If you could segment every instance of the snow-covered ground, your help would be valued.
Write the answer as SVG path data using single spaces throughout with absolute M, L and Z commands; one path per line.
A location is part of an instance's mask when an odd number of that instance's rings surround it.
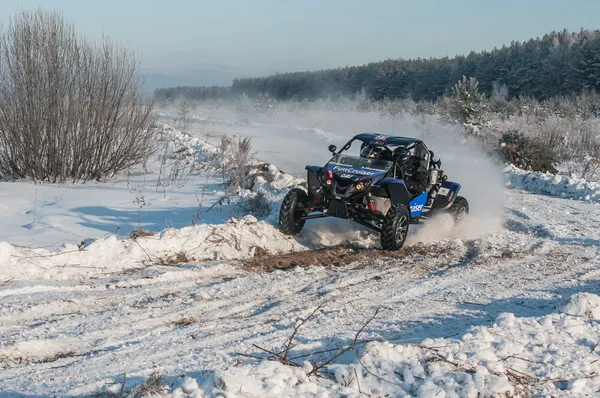
M 260 255 L 301 251 L 349 242 L 355 248 L 377 246 L 377 237 L 351 223 L 327 220 L 310 221 L 299 238 L 284 237 L 276 230 L 274 215 L 261 220 L 240 214 L 234 203 L 210 207 L 225 194 L 220 175 L 206 168 L 191 174 L 178 185 L 157 189 L 160 162 L 150 162 L 146 170 L 103 184 L 66 186 L 2 183 L 0 204 L 6 211 L 0 246 L 0 397 L 114 394 L 134 395 L 153 372 L 165 377 L 156 384 L 172 397 L 197 396 L 471 396 L 534 391 L 551 396 L 586 396 L 600 391 L 599 311 L 600 211 L 596 200 L 539 189 L 537 194 L 503 187 L 532 189 L 502 170 L 469 144 L 434 134 L 435 126 L 422 125 L 418 133 L 431 139 L 431 148 L 442 155 L 443 167 L 461 182 L 474 211 L 466 224 L 456 227 L 444 219 L 412 228 L 405 250 L 391 257 L 374 251 L 337 266 L 326 261 L 305 268 Z M 276 164 L 290 174 L 282 174 L 270 166 L 245 196 L 261 191 L 273 202 L 273 211 L 290 185 L 297 184 L 305 163 L 323 163 L 328 143 L 340 144 L 367 122 L 352 114 L 356 128 L 343 132 L 349 118 L 339 123 L 330 114 L 325 123 L 273 122 L 197 124 L 190 137 L 169 129 L 160 130 L 174 142 L 183 165 L 199 157 L 201 165 L 207 166 L 220 134 L 252 135 L 259 158 Z M 316 379 L 304 358 L 321 363 L 336 351 L 296 359 L 301 368 L 251 357 L 269 356 L 260 347 L 280 353 L 298 318 L 313 312 L 318 305 L 323 305 L 298 331 L 289 358 L 349 345 L 359 330 L 378 308 L 378 315 L 366 325 L 359 339 L 376 340 L 350 349 Z M 259 263 L 278 262 L 279 270 L 265 272 L 244 266 L 247 258 Z M 156 234 L 131 240 L 125 235 L 141 227 Z M 275 162 L 285 156 L 288 168 Z
M 505 170 L 508 185 L 513 188 L 522 189 L 532 192 L 573 199 L 596 202 L 600 202 L 600 184 L 596 182 L 589 182 L 584 179 L 575 176 L 555 175 L 550 173 L 532 172 L 528 172 L 520 169 L 510 164 Z
M 600 223 L 597 207 L 589 203 L 510 192 L 504 227 L 499 232 L 474 239 L 451 239 L 413 246 L 394 258 L 374 258 L 338 268 L 324 265 L 263 273 L 244 270 L 234 262 L 216 261 L 178 265 L 144 266 L 89 277 L 80 274 L 69 280 L 46 280 L 42 276 L 6 281 L 2 284 L 0 323 L 2 336 L 0 386 L 4 391 L 26 394 L 88 394 L 108 389 L 125 378 L 129 390 L 156 371 L 176 385 L 188 377 L 196 379 L 209 396 L 219 387 L 215 374 L 223 377 L 230 397 L 245 391 L 256 396 L 288 396 L 318 387 L 292 383 L 298 371 L 271 364 L 236 366 L 237 361 L 254 362 L 238 354 L 262 355 L 253 344 L 277 351 L 291 334 L 297 316 L 303 316 L 323 302 L 323 309 L 301 329 L 293 355 L 330 348 L 333 336 L 346 344 L 377 308 L 383 308 L 360 338 L 384 340 L 391 344 L 410 343 L 442 348 L 443 357 L 460 365 L 446 374 L 446 364 L 437 362 L 440 369 L 416 365 L 432 362 L 430 349 L 375 344 L 362 354 L 368 368 L 381 377 L 403 385 L 397 392 L 412 388 L 404 383 L 416 375 L 414 388 L 434 388 L 427 380 L 441 387 L 465 383 L 465 387 L 476 388 L 484 383 L 508 388 L 506 382 L 485 376 L 492 371 L 506 375 L 505 369 L 511 368 L 537 379 L 583 379 L 575 384 L 547 382 L 530 386 L 557 394 L 564 388 L 600 388 L 590 374 L 598 369 L 591 350 L 600 338 L 597 322 L 586 320 L 584 311 L 573 312 L 574 316 L 552 315 L 574 293 L 584 291 L 598 294 Z M 366 379 L 360 388 L 378 388 L 388 392 L 394 386 L 356 369 Z M 350 354 L 338 373 L 360 366 Z M 492 330 L 468 331 L 472 326 L 489 326 L 499 322 Z M 400 377 L 389 372 L 409 367 L 409 373 Z M 457 341 L 421 341 L 425 338 L 449 338 Z M 192 320 L 186 327 L 175 324 L 187 317 Z M 321 389 L 335 388 L 312 379 Z M 64 269 L 86 266 L 64 263 Z M 559 215 L 567 213 L 574 218 L 569 222 Z M 151 241 L 141 240 L 140 244 L 151 248 Z M 513 358 L 500 361 L 512 354 L 525 360 Z M 597 318 L 597 309 L 588 312 Z M 514 313 L 517 319 L 502 313 Z

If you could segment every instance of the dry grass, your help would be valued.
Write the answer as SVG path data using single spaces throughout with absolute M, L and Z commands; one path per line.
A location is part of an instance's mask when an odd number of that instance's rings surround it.
M 173 324 L 178 327 L 184 327 L 197 323 L 201 322 L 201 318 L 194 316 L 185 316 L 180 319 L 174 322 Z
M 153 372 L 144 383 L 138 387 L 133 395 L 134 398 L 139 398 L 147 396 L 153 396 L 157 395 L 161 397 L 166 397 L 167 395 L 166 381 L 165 381 L 163 376 L 156 372 Z
M 129 235 L 130 238 L 133 239 L 138 239 L 138 238 L 154 236 L 155 234 L 147 230 L 141 229 L 135 229 L 137 230 L 133 230 Z
M 254 252 L 253 257 L 256 258 L 261 258 L 269 255 L 269 252 L 264 248 L 259 246 L 255 246 L 254 248 Z
M 179 252 L 171 255 L 160 259 L 157 263 L 160 265 L 175 265 L 189 263 L 199 261 L 194 257 L 190 257 L 184 250 Z
M 26 365 L 44 363 L 49 363 L 57 361 L 61 359 L 68 358 L 72 358 L 78 355 L 73 351 L 66 351 L 53 354 L 45 357 L 37 358 L 26 357 L 4 356 L 0 356 L 0 363 L 10 363 L 22 365 Z

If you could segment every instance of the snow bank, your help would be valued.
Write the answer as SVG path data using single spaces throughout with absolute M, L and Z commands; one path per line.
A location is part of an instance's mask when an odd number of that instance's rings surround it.
M 79 245 L 64 245 L 60 250 L 32 249 L 15 246 L 5 242 L 0 242 L 0 280 L 67 280 L 79 277 L 93 277 L 140 267 L 165 264 L 172 265 L 179 263 L 248 258 L 253 256 L 257 248 L 263 249 L 270 253 L 282 253 L 305 248 L 293 239 L 289 239 L 283 235 L 273 226 L 249 215 L 239 219 L 232 218 L 227 223 L 214 225 L 204 224 L 177 229 L 165 229 L 159 234 L 144 237 L 120 239 L 115 236 L 103 239 L 88 240 Z
M 534 172 L 525 171 L 516 167 L 512 164 L 503 169 L 508 187 L 523 189 L 533 193 L 544 194 L 566 198 L 596 202 L 600 202 L 600 185 L 596 182 L 588 182 L 584 179 L 573 176 L 569 176 L 555 175 L 550 173 Z
M 600 326 L 596 321 L 562 313 L 556 313 L 541 317 L 519 318 L 505 312 L 489 327 L 479 326 L 471 329 L 459 339 L 426 339 L 417 345 L 395 344 L 388 342 L 374 342 L 367 344 L 357 358 L 350 363 L 333 364 L 327 367 L 324 378 L 308 377 L 307 373 L 313 368 L 307 363 L 302 367 L 286 366 L 278 362 L 265 361 L 237 366 L 215 372 L 197 381 L 188 376 L 176 383 L 169 397 L 196 396 L 220 396 L 235 397 L 250 396 L 273 397 L 337 396 L 410 397 L 453 397 L 496 396 L 521 393 L 553 397 L 580 396 L 593 396 L 600 388 L 600 362 L 594 349 L 600 335 Z M 600 297 L 590 294 L 578 294 L 571 298 L 568 310 L 585 307 L 591 303 L 597 308 Z
M 275 226 L 277 224 L 280 207 L 283 200 L 287 193 L 293 188 L 304 186 L 305 180 L 294 177 L 279 170 L 275 165 L 270 164 L 266 164 L 258 168 L 251 169 L 248 176 L 248 181 L 249 189 L 242 190 L 239 194 L 246 206 L 242 206 L 244 209 L 251 210 L 252 206 L 248 203 L 260 195 L 268 205 L 268 209 L 264 209 L 262 216 Z
M 584 317 L 590 320 L 600 320 L 600 297 L 596 295 L 588 293 L 580 293 L 573 295 L 565 305 L 560 308 L 561 312 L 574 316 Z
M 197 164 L 209 163 L 215 160 L 218 154 L 218 149 L 214 146 L 208 143 L 208 137 L 202 138 L 196 137 L 181 131 L 165 123 L 159 122 L 156 126 L 155 130 L 158 140 L 175 147 L 170 154 L 170 159 L 177 159 L 186 161 L 186 163 Z

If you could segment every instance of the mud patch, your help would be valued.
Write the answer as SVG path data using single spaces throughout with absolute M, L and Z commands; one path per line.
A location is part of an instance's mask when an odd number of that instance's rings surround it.
M 347 244 L 318 249 L 282 254 L 261 256 L 241 261 L 242 268 L 248 271 L 259 272 L 271 272 L 277 270 L 286 270 L 298 267 L 320 266 L 337 267 L 359 264 L 363 266 L 368 266 L 382 259 L 390 260 L 415 261 L 421 261 L 423 257 L 432 258 L 447 257 L 450 245 L 456 254 L 456 243 L 445 242 L 447 244 L 431 244 L 419 243 L 407 246 L 397 251 L 386 251 L 381 249 L 358 247 Z

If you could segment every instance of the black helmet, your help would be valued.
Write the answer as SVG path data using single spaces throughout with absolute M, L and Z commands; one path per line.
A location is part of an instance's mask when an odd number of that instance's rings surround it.
M 397 164 L 402 164 L 407 161 L 410 156 L 410 152 L 404 147 L 399 147 L 394 150 L 394 157 L 398 158 L 397 159 Z

